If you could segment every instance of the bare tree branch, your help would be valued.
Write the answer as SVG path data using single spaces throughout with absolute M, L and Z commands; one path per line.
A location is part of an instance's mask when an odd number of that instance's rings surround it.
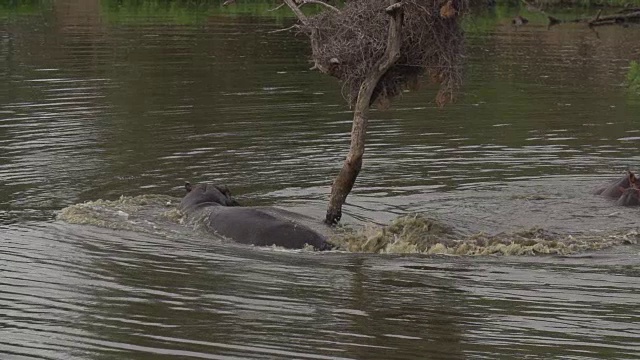
M 460 23 L 461 18 L 468 6 L 468 0 L 357 0 L 347 1 L 339 8 L 329 5 L 328 0 L 281 0 L 283 4 L 289 7 L 298 20 L 294 26 L 272 32 L 278 32 L 297 28 L 309 37 L 311 44 L 313 69 L 331 75 L 343 82 L 343 93 L 354 110 L 349 152 L 337 177 L 332 186 L 325 222 L 333 225 L 340 220 L 343 206 L 362 167 L 369 113 L 371 105 L 387 106 L 392 99 L 402 93 L 406 88 L 415 89 L 421 77 L 425 74 L 441 86 L 435 101 L 440 106 L 452 101 L 462 82 L 462 66 L 464 50 L 464 38 Z M 315 4 L 325 7 L 325 10 L 308 17 L 300 9 L 307 4 Z
M 290 30 L 299 28 L 299 25 L 295 24 L 287 28 L 278 29 L 276 30 L 270 31 L 267 33 L 278 33 L 288 31 Z
M 308 20 L 307 16 L 303 13 L 293 0 L 283 0 L 291 9 L 298 19 L 303 25 L 308 25 Z
M 341 11 L 337 8 L 323 1 L 319 0 L 301 0 L 301 5 L 308 4 L 317 4 L 322 5 L 336 12 L 340 12 Z
M 372 97 L 379 81 L 399 59 L 402 40 L 402 31 L 403 21 L 402 0 L 389 0 L 390 6 L 385 10 L 390 17 L 385 53 L 377 62 L 364 79 L 360 87 L 354 109 L 353 123 L 351 133 L 350 150 L 338 175 L 333 183 L 325 220 L 325 224 L 334 225 L 338 223 L 342 215 L 342 206 L 351 190 L 362 167 L 362 158 L 364 153 L 366 134 Z
M 281 8 L 287 4 L 283 3 L 279 5 L 274 8 L 268 10 L 266 11 L 272 12 L 277 10 Z

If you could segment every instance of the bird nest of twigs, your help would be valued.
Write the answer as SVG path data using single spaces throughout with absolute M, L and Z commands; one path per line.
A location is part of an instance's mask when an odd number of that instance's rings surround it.
M 466 10 L 468 0 L 402 0 L 403 22 L 401 35 L 402 41 L 399 60 L 386 73 L 377 84 L 371 103 L 385 106 L 405 89 L 415 89 L 421 82 L 421 78 L 426 75 L 441 86 L 436 99 L 436 103 L 441 106 L 453 100 L 462 82 L 463 34 L 458 17 Z M 339 11 L 327 10 L 308 18 L 308 23 L 301 28 L 311 37 L 313 60 L 318 68 L 339 79 L 343 84 L 343 96 L 353 105 L 357 99 L 359 89 L 368 73 L 385 53 L 389 29 L 390 17 L 384 10 L 389 4 L 389 0 L 353 0 L 347 2 Z

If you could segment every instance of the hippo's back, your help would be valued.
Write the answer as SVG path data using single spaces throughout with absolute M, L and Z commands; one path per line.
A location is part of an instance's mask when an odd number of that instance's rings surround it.
M 259 208 L 239 207 L 215 207 L 209 216 L 207 225 L 218 234 L 242 243 L 260 246 L 270 246 L 274 245 L 294 249 L 302 248 L 307 244 L 319 250 L 326 250 L 330 248 L 324 236 L 306 226 L 272 214 Z

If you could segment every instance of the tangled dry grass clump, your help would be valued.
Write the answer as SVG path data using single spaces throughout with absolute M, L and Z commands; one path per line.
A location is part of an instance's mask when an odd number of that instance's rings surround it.
M 370 103 L 385 106 L 394 97 L 400 94 L 405 88 L 416 89 L 422 76 L 426 74 L 441 87 L 435 101 L 441 106 L 452 101 L 462 82 L 463 34 L 459 21 L 460 16 L 466 9 L 468 0 L 402 0 L 403 15 L 401 57 L 391 69 L 380 79 Z M 385 54 L 390 17 L 384 10 L 389 6 L 389 0 L 355 0 L 347 2 L 339 11 L 327 10 L 308 19 L 308 23 L 301 27 L 311 38 L 312 48 L 312 56 L 317 68 L 343 81 L 343 95 L 352 105 L 356 101 L 360 86 L 368 73 Z

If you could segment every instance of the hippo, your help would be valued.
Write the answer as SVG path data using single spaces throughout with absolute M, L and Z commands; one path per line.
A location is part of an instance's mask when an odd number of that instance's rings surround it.
M 616 200 L 616 205 L 629 206 L 636 206 L 640 205 L 640 180 L 637 175 L 628 170 L 626 175 L 621 178 L 604 187 L 598 189 L 595 194 L 604 196 Z
M 640 206 L 640 188 L 636 186 L 625 189 L 616 202 L 617 205 L 628 206 Z
M 179 208 L 188 217 L 205 216 L 205 226 L 215 233 L 240 243 L 258 246 L 270 246 L 274 245 L 292 249 L 302 249 L 308 244 L 318 251 L 329 250 L 333 247 L 327 242 L 324 236 L 308 227 L 288 219 L 296 214 L 275 208 L 243 207 L 232 197 L 227 187 L 204 183 L 193 185 L 187 182 L 185 188 L 187 193 L 180 203 Z

